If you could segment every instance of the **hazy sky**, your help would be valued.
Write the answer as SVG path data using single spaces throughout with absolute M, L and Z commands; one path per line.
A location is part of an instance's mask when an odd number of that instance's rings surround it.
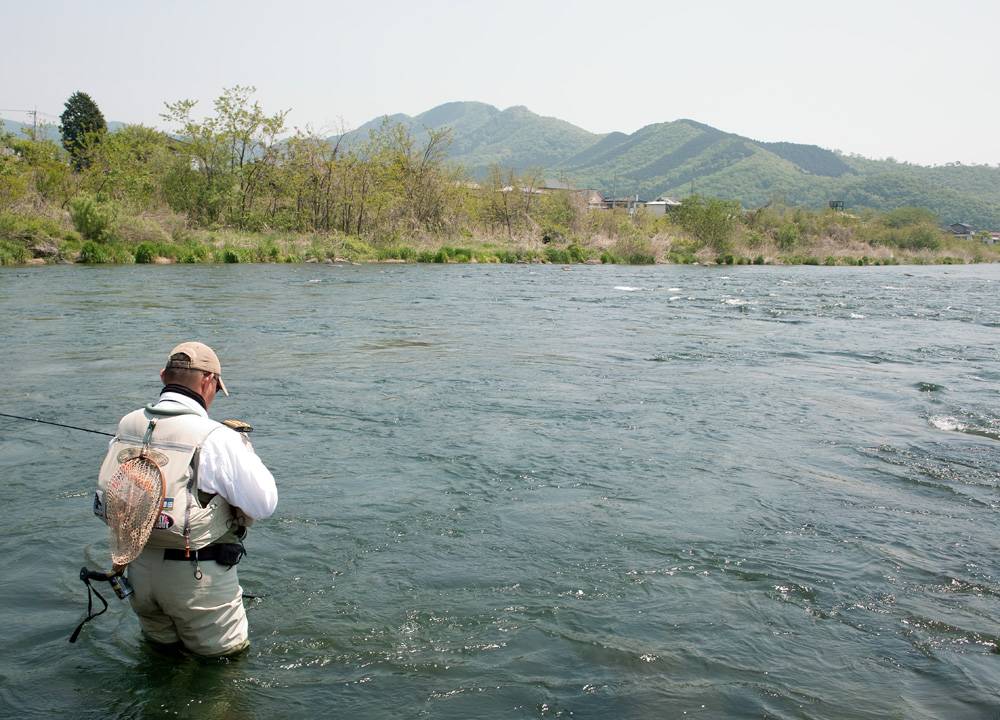
M 197 100 L 196 119 L 212 113 L 214 100 L 228 87 L 251 84 L 265 113 L 289 110 L 288 125 L 330 130 L 342 123 L 351 129 L 385 113 L 415 115 L 447 101 L 476 100 L 504 108 L 521 104 L 538 114 L 560 118 L 595 133 L 631 132 L 650 124 L 688 118 L 758 140 L 799 142 L 866 156 L 927 164 L 1000 164 L 1000 3 L 995 0 L 840 0 L 676 1 L 449 0 L 342 2 L 335 0 L 195 0 L 120 3 L 39 0 L 7 3 L 0 13 L 5 30 L 0 49 L 0 118 L 30 121 L 23 111 L 37 108 L 40 119 L 56 122 L 72 92 L 85 91 L 97 102 L 106 119 L 168 128 L 159 117 L 166 101 Z

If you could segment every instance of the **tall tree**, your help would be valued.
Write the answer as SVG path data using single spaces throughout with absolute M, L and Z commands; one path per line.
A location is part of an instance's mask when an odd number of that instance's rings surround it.
M 336 171 L 344 152 L 341 148 L 344 132 L 339 133 L 331 138 L 323 138 L 308 127 L 305 131 L 299 130 L 281 146 L 281 184 L 277 189 L 291 200 L 290 221 L 298 231 L 317 230 L 330 230 L 334 222 L 332 215 L 336 201 L 339 175 Z
M 172 158 L 169 149 L 169 140 L 165 133 L 141 125 L 125 125 L 115 132 L 107 134 L 91 155 L 89 167 L 82 173 L 83 179 L 82 187 L 91 192 L 124 203 L 135 209 L 154 209 L 163 199 L 163 178 Z
M 60 117 L 61 123 L 60 128 L 63 146 L 70 155 L 74 166 L 78 170 L 89 165 L 91 151 L 94 145 L 100 141 L 107 128 L 105 119 L 98 106 L 88 94 L 76 91 L 65 103 L 65 109 Z
M 384 200 L 388 230 L 414 231 L 420 229 L 435 231 L 444 225 L 447 190 L 454 185 L 452 174 L 445 165 L 451 141 L 451 130 L 424 128 L 423 139 L 415 135 L 410 126 L 384 116 L 381 127 L 372 131 L 359 152 L 374 162 L 378 170 L 377 185 Z
M 257 88 L 236 86 L 224 90 L 224 94 L 215 101 L 216 116 L 207 118 L 201 124 L 191 120 L 191 112 L 197 101 L 185 100 L 165 104 L 168 112 L 160 115 L 166 120 L 180 125 L 178 136 L 189 156 L 189 164 L 195 166 L 216 200 L 228 205 L 225 219 L 243 227 L 250 226 L 255 201 L 259 190 L 278 161 L 277 137 L 284 131 L 284 123 L 288 110 L 267 117 L 256 102 L 249 102 Z
M 500 226 L 505 228 L 510 239 L 514 239 L 515 230 L 524 230 L 532 224 L 531 215 L 538 189 L 544 176 L 542 167 L 536 166 L 522 172 L 511 166 L 494 163 L 490 165 L 488 175 L 484 180 L 479 196 L 481 201 L 480 214 L 485 223 L 491 226 Z

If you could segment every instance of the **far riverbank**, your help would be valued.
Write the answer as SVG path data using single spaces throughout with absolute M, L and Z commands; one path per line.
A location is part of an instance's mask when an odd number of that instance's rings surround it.
M 0 245 L 0 265 L 21 266 L 62 264 L 281 263 L 412 263 L 645 265 L 662 264 L 721 265 L 808 265 L 843 266 L 896 265 L 944 265 L 1000 262 L 1000 252 L 978 240 L 944 237 L 939 246 L 909 249 L 882 243 L 869 243 L 855 239 L 839 240 L 823 236 L 785 245 L 752 236 L 729 242 L 720 249 L 694 243 L 676 233 L 657 233 L 651 237 L 623 241 L 621 237 L 593 236 L 587 239 L 513 240 L 501 238 L 457 238 L 464 242 L 442 243 L 427 237 L 376 245 L 343 235 L 300 235 L 284 233 L 246 233 L 226 231 L 202 231 L 183 234 L 181 241 L 95 242 L 67 232 L 64 237 L 26 237 L 20 243 L 5 242 Z

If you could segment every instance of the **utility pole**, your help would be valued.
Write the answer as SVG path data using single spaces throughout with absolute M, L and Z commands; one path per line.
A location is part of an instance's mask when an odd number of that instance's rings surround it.
M 31 132 L 29 133 L 24 123 L 18 121 L 18 124 L 22 126 L 22 132 L 27 135 L 29 134 L 35 142 L 38 140 L 39 126 L 39 122 L 38 118 L 39 112 L 36 105 L 33 109 L 29 110 L 0 108 L 0 113 L 21 113 L 32 116 Z M 51 118 L 58 119 L 57 117 L 41 111 L 41 115 L 46 115 Z M 0 118 L 0 123 L 2 123 L 2 118 Z

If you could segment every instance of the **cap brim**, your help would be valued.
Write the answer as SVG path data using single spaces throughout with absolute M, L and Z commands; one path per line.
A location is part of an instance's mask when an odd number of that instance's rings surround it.
M 218 384 L 224 395 L 227 396 L 229 395 L 228 391 L 220 375 L 217 378 Z

